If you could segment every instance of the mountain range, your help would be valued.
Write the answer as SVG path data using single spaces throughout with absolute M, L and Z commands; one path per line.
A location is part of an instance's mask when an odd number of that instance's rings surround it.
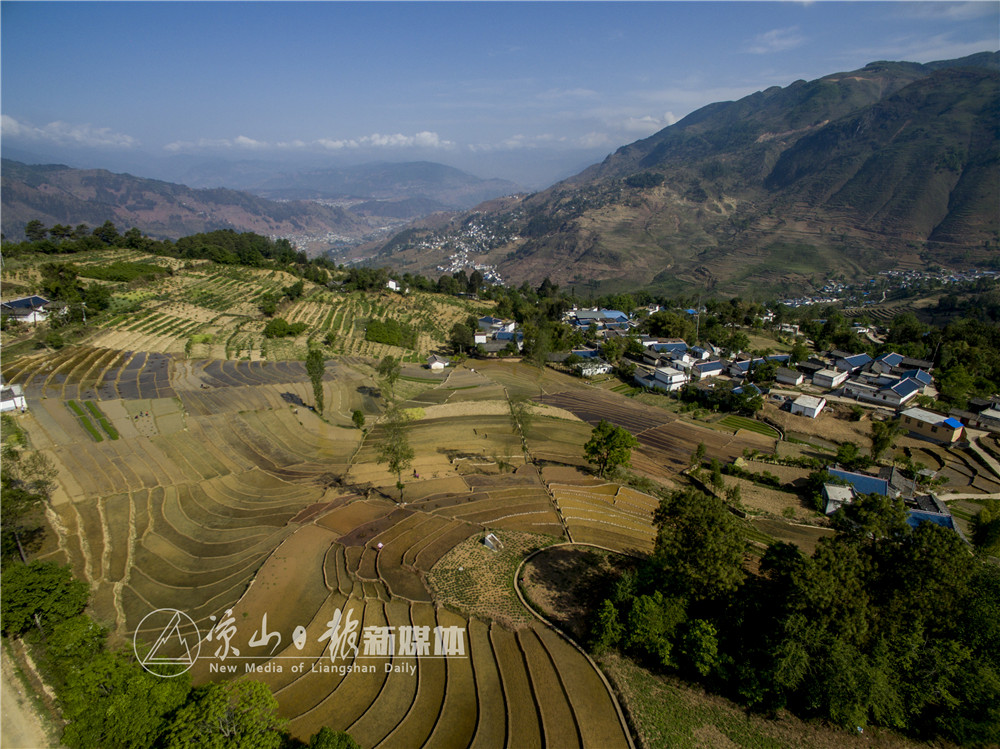
M 3 233 L 18 239 L 26 222 L 134 226 L 155 237 L 174 237 L 223 227 L 288 237 L 314 255 L 332 249 L 340 259 L 358 259 L 430 275 L 472 264 L 493 265 L 507 282 L 538 284 L 547 276 L 559 284 L 609 292 L 640 287 L 658 291 L 704 290 L 755 295 L 805 291 L 832 278 L 856 279 L 886 269 L 920 268 L 930 264 L 1000 267 L 1000 52 L 926 64 L 879 61 L 856 70 L 760 91 L 739 100 L 708 105 L 649 137 L 622 147 L 600 162 L 540 192 L 523 196 L 512 182 L 480 179 L 448 166 L 426 162 L 323 168 L 284 168 L 262 161 L 189 164 L 183 180 L 192 187 L 96 169 L 81 170 L 59 165 L 34 166 L 2 160 Z
M 829 277 L 856 278 L 885 268 L 996 263 L 1000 237 L 1000 53 L 983 53 L 962 59 L 932 63 L 876 62 L 856 70 L 760 91 L 737 101 L 710 104 L 651 136 L 621 148 L 582 173 L 521 200 L 498 201 L 491 209 L 456 217 L 447 227 L 426 224 L 376 246 L 376 261 L 425 272 L 465 240 L 472 261 L 495 266 L 508 281 L 538 283 L 547 276 L 559 283 L 611 290 L 641 287 L 674 291 L 691 288 L 746 293 L 800 290 Z
M 135 227 L 156 238 L 175 238 L 197 232 L 226 228 L 292 238 L 316 254 L 337 245 L 352 244 L 433 212 L 463 210 L 489 198 L 516 191 L 518 186 L 502 180 L 484 180 L 447 166 L 428 162 L 370 164 L 334 169 L 279 172 L 271 165 L 248 162 L 206 164 L 187 173 L 194 187 L 96 169 L 75 169 L 62 165 L 30 165 L 6 159 L 2 161 L 2 231 L 8 238 L 21 238 L 25 223 L 35 218 L 47 225 L 85 223 L 94 226 L 109 220 L 123 228 Z M 231 187 L 196 187 L 223 182 Z

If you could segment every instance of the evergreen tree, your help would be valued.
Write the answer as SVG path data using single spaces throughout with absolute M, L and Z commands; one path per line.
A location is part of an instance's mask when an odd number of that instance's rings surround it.
M 317 413 L 322 414 L 324 410 L 324 402 L 323 379 L 326 363 L 325 357 L 322 350 L 317 347 L 310 347 L 306 360 L 306 369 L 312 385 Z

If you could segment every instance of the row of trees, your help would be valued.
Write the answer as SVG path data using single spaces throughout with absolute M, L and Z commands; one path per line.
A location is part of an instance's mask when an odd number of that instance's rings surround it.
M 988 745 L 1000 741 L 1000 568 L 977 559 L 954 531 L 926 522 L 911 530 L 901 501 L 872 494 L 841 510 L 836 536 L 821 541 L 811 558 L 784 542 L 769 546 L 762 559 L 760 576 L 747 576 L 742 562 L 747 546 L 739 522 L 719 500 L 692 488 L 668 494 L 654 515 L 657 535 L 654 555 L 637 571 L 613 580 L 606 598 L 594 613 L 591 644 L 596 651 L 618 648 L 656 668 L 674 671 L 765 713 L 785 708 L 850 727 L 879 724 L 926 737 L 940 735 L 962 743 Z

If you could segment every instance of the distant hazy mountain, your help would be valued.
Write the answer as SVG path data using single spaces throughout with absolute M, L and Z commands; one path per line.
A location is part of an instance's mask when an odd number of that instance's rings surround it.
M 224 184 L 272 199 L 293 200 L 338 200 L 351 198 L 392 202 L 416 199 L 432 210 L 458 210 L 470 208 L 482 201 L 517 192 L 521 189 L 512 182 L 496 179 L 481 179 L 449 166 L 432 162 L 372 163 L 353 166 L 295 171 L 280 171 L 272 164 L 257 162 L 211 162 L 188 170 L 183 181 L 196 186 Z
M 536 283 L 548 276 L 567 285 L 600 283 L 606 288 L 646 285 L 675 290 L 694 287 L 756 292 L 798 288 L 828 276 L 855 276 L 884 268 L 942 262 L 947 264 L 996 263 L 1000 240 L 1000 54 L 984 53 L 963 59 L 928 64 L 875 62 L 859 70 L 761 91 L 737 101 L 708 105 L 656 134 L 622 148 L 580 174 L 474 221 L 489 223 L 493 243 L 483 247 L 482 260 L 498 265 L 505 278 Z M 414 270 L 440 262 L 426 252 L 427 238 L 442 231 L 427 229 L 387 242 L 384 257 Z M 449 231 L 455 236 L 468 231 L 468 220 L 458 219 Z
M 121 229 L 136 227 L 153 237 L 174 238 L 193 233 L 224 228 L 281 236 L 360 238 L 374 233 L 372 225 L 363 218 L 341 208 L 309 202 L 277 202 L 229 189 L 194 189 L 181 185 L 100 170 L 79 170 L 60 165 L 34 166 L 4 159 L 2 163 L 2 232 L 10 239 L 23 238 L 23 228 L 29 220 L 38 219 L 48 226 L 58 223 L 74 226 L 82 222 L 95 227 L 110 219 Z

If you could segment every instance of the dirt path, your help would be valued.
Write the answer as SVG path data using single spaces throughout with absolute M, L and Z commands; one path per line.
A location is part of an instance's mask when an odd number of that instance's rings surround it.
M 0 653 L 0 664 L 2 664 L 2 685 L 0 685 L 0 713 L 3 717 L 0 721 L 0 745 L 5 749 L 46 749 L 57 745 L 52 744 L 42 728 L 42 722 L 34 707 L 24 693 L 25 688 L 16 674 L 5 650 Z

